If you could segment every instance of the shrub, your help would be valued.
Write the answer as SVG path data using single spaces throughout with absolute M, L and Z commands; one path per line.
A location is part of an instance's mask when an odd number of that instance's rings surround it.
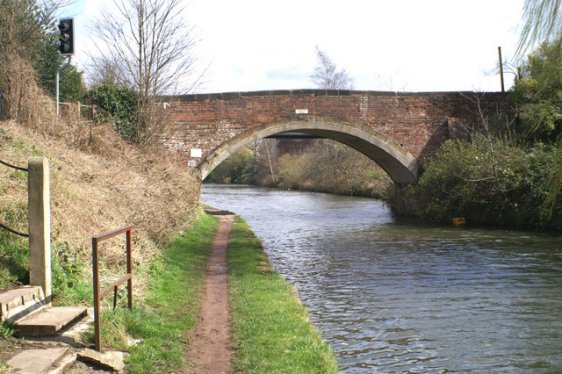
M 130 141 L 136 141 L 139 137 L 139 130 L 136 124 L 137 119 L 138 103 L 137 94 L 131 89 L 124 86 L 117 85 L 109 82 L 105 82 L 92 88 L 88 95 L 100 108 L 102 112 L 97 114 L 100 121 L 113 121 L 116 129 L 123 138 Z
M 428 220 L 447 223 L 452 217 L 461 216 L 472 222 L 526 228 L 545 228 L 559 230 L 562 226 L 562 199 L 557 199 L 552 217 L 545 214 L 543 204 L 548 193 L 551 174 L 555 172 L 557 149 L 539 144 L 528 150 L 508 144 L 500 139 L 489 139 L 483 136 L 475 136 L 472 142 L 450 140 L 445 143 L 435 157 L 428 165 L 418 184 L 408 189 L 405 197 L 412 201 L 414 214 Z
M 334 141 L 322 140 L 313 143 L 298 154 L 286 154 L 281 157 L 279 164 L 279 186 L 286 188 L 291 188 L 314 191 L 335 193 L 345 195 L 367 196 L 381 198 L 386 198 L 392 182 L 385 172 L 366 156 L 346 145 Z
M 250 183 L 256 173 L 257 163 L 257 156 L 255 150 L 248 148 L 243 148 L 234 154 L 222 163 L 215 169 L 211 173 L 207 178 L 206 181 L 213 183 Z

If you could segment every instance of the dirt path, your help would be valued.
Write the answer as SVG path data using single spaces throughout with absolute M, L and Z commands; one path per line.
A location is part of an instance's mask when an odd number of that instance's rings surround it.
M 206 277 L 203 288 L 201 311 L 198 323 L 194 331 L 190 333 L 188 342 L 189 346 L 186 352 L 186 360 L 190 366 L 184 373 L 206 373 L 211 374 L 229 373 L 232 354 L 233 354 L 230 331 L 228 292 L 228 272 L 226 262 L 226 247 L 234 219 L 233 215 L 222 215 L 217 217 L 220 223 L 213 245 L 206 271 Z

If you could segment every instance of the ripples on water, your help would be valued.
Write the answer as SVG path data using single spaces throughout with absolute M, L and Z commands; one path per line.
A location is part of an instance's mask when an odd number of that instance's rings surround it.
M 349 373 L 382 372 L 436 373 L 443 372 L 562 372 L 562 238 L 498 230 L 460 229 L 418 225 L 395 222 L 384 204 L 377 200 L 318 194 L 261 189 L 243 186 L 232 187 L 204 185 L 202 200 L 209 205 L 233 211 L 243 216 L 263 242 L 275 269 L 295 286 L 313 321 L 336 352 L 342 371 Z

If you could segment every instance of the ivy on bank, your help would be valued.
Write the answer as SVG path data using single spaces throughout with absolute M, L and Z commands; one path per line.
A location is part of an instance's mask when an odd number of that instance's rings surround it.
M 126 140 L 134 140 L 139 138 L 138 129 L 135 125 L 137 119 L 138 105 L 138 96 L 133 90 L 127 87 L 109 82 L 105 82 L 95 86 L 89 92 L 90 99 L 99 106 L 101 110 L 98 116 L 98 121 L 113 121 L 117 132 Z

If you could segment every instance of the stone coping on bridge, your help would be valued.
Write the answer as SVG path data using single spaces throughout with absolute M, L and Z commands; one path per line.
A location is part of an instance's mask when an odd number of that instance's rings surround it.
M 230 92 L 218 93 L 202 93 L 182 95 L 171 95 L 161 96 L 165 100 L 173 100 L 183 102 L 203 101 L 217 99 L 223 99 L 227 100 L 239 97 L 264 96 L 295 95 L 322 96 L 347 96 L 356 95 L 379 96 L 424 96 L 447 95 L 453 95 L 457 94 L 464 95 L 502 95 L 506 94 L 499 91 L 488 92 L 480 91 L 429 91 L 411 92 L 389 91 L 350 90 L 304 89 L 296 89 L 292 90 L 273 90 L 251 91 Z

